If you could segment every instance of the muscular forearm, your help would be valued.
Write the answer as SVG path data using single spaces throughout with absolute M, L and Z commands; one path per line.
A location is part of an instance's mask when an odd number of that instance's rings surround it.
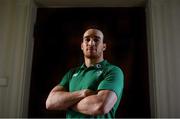
M 48 97 L 46 101 L 46 108 L 50 110 L 64 110 L 75 104 L 81 100 L 82 99 L 90 95 L 94 94 L 94 92 L 88 89 L 81 90 L 79 91 L 69 92 L 65 90 L 62 86 L 57 86 L 53 88 Z
M 106 90 L 102 91 L 99 91 L 98 94 L 92 95 L 85 98 L 80 101 L 75 105 L 73 107 L 74 110 L 84 114 L 91 115 L 102 115 L 107 113 L 111 110 L 115 103 L 117 99 L 116 94 L 114 92 Z
M 60 91 L 56 92 L 53 92 L 49 95 L 47 100 L 46 103 L 46 108 L 50 110 L 64 110 L 73 105 L 79 101 L 84 98 L 84 96 L 82 92 L 82 91 L 71 92 L 67 92 Z
M 96 95 L 91 95 L 93 96 L 89 96 L 85 98 L 80 101 L 75 105 L 72 107 L 74 110 L 84 114 L 91 115 L 96 115 L 103 114 L 101 107 L 102 107 L 103 103 L 101 99 Z

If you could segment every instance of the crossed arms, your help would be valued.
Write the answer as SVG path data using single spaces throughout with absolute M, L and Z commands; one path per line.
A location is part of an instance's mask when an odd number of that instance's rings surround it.
M 113 91 L 107 90 L 100 90 L 96 92 L 88 89 L 80 90 L 81 91 L 70 92 L 66 91 L 64 87 L 57 85 L 59 86 L 55 86 L 50 93 L 46 101 L 46 108 L 49 110 L 65 110 L 69 108 L 70 108 L 78 112 L 89 115 L 100 115 L 108 113 L 112 108 L 116 102 L 117 101 L 117 97 L 115 93 Z

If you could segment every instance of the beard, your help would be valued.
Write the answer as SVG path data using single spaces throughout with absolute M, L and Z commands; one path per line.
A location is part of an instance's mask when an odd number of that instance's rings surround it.
M 94 52 L 96 51 L 92 52 L 94 51 L 90 52 L 92 51 L 86 51 L 88 52 L 84 52 L 84 56 L 87 58 L 92 59 L 96 59 L 100 57 L 101 56 L 100 53 Z
M 84 55 L 85 57 L 90 59 L 94 59 L 98 58 L 98 55 L 91 55 L 88 54 Z

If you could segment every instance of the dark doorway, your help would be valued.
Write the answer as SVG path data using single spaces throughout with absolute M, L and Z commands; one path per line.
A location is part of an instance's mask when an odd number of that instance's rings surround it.
M 68 69 L 79 65 L 83 63 L 82 53 L 80 48 L 80 44 L 84 30 L 91 25 L 96 26 L 104 31 L 105 37 L 108 43 L 107 50 L 105 53 L 105 59 L 112 63 L 121 67 L 125 75 L 125 85 L 122 100 L 117 112 L 116 117 L 146 117 L 150 117 L 150 106 L 148 72 L 147 49 L 146 31 L 145 16 L 145 8 L 141 8 L 137 7 L 138 8 L 38 8 L 37 13 L 37 17 L 35 26 L 34 31 L 34 49 L 30 92 L 28 117 L 65 117 L 65 111 L 49 111 L 45 109 L 45 102 L 48 95 L 51 89 L 60 82 L 62 77 L 68 70 Z

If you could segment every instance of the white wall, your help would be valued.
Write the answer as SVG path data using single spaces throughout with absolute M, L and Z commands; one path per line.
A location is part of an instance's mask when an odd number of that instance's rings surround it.
M 180 62 L 180 52 L 179 54 L 180 48 L 180 1 L 178 0 L 149 0 L 148 4 L 147 15 L 149 25 L 148 26 L 149 34 L 148 40 L 149 38 L 149 56 L 151 75 L 150 74 L 151 94 L 155 96 L 154 101 L 155 105 L 153 106 L 156 108 L 155 111 L 156 116 L 161 117 L 180 117 Z
M 32 52 L 33 46 L 32 33 L 32 29 L 35 17 L 33 13 L 36 12 L 32 10 L 36 10 L 32 3 L 32 0 L 0 0 L 0 117 L 27 117 L 27 107 L 29 87 L 29 82 L 31 67 Z M 150 75 L 150 84 L 152 111 L 152 115 L 155 117 L 180 117 L 180 85 L 180 53 L 177 52 L 180 51 L 180 13 L 179 15 L 180 7 L 180 0 L 149 0 L 147 6 L 147 13 L 148 39 Z
M 32 41 L 30 35 L 32 36 L 32 32 L 30 30 L 30 25 L 32 20 L 28 21 L 31 14 L 30 8 L 31 6 L 29 1 L 27 0 L 0 0 L 0 117 L 22 117 L 25 105 L 21 106 L 26 103 L 27 106 L 24 96 L 27 90 L 27 95 L 29 90 L 28 80 L 25 81 L 27 72 L 29 72 L 31 67 L 30 63 L 26 61 L 31 61 L 31 54 L 32 48 L 28 51 L 29 46 L 32 46 Z M 30 60 L 25 60 L 28 58 Z M 28 97 L 28 95 L 25 96 Z

